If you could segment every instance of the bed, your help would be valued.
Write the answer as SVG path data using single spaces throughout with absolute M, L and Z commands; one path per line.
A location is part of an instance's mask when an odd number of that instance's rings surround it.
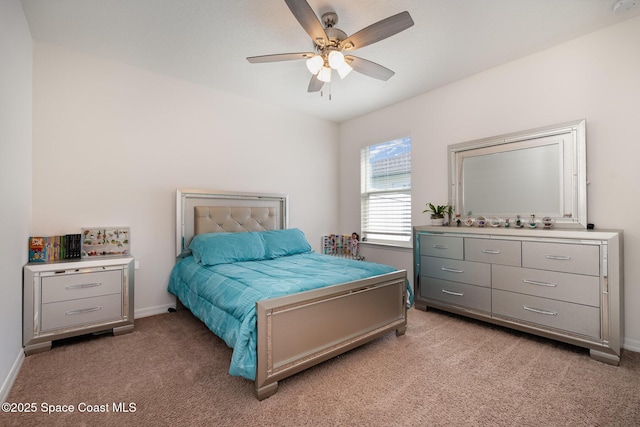
M 277 392 L 278 381 L 393 331 L 399 336 L 405 334 L 407 322 L 406 311 L 412 300 L 406 272 L 386 265 L 334 257 L 314 253 L 301 230 L 288 227 L 288 199 L 285 195 L 236 193 L 186 189 L 178 189 L 176 193 L 176 263 L 171 274 L 168 290 L 177 297 L 177 308 L 184 306 L 233 349 L 229 373 L 254 381 L 256 397 L 261 401 Z

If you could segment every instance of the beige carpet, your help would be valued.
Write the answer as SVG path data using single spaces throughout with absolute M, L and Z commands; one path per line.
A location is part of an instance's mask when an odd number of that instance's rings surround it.
M 409 426 L 629 426 L 640 425 L 640 353 L 624 351 L 621 366 L 615 367 L 592 360 L 585 350 L 436 311 L 423 312 L 412 309 L 409 313 L 409 326 L 405 336 L 397 337 L 392 333 L 360 348 L 280 382 L 279 392 L 262 402 L 255 400 L 252 382 L 227 374 L 231 351 L 187 311 L 138 319 L 133 333 L 116 337 L 106 335 L 65 342 L 47 352 L 27 357 L 8 397 L 8 403 L 36 403 L 37 413 L 0 414 L 1 426 L 110 426 L 158 426 L 169 425 L 214 426 L 326 425 Z M 43 405 L 74 405 L 75 413 L 42 413 Z M 83 403 L 109 409 L 108 413 L 78 413 Z M 136 411 L 114 413 L 114 405 Z

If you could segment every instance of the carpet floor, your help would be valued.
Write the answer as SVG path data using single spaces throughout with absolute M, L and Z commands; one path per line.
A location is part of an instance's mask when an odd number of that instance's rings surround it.
M 109 334 L 72 339 L 55 343 L 51 351 L 26 357 L 6 401 L 31 412 L 0 413 L 0 426 L 175 426 L 424 426 L 640 426 L 640 353 L 624 351 L 620 366 L 614 367 L 592 360 L 587 350 L 435 310 L 424 312 L 410 309 L 406 335 L 398 337 L 391 333 L 359 348 L 281 381 L 277 393 L 264 401 L 255 400 L 252 381 L 227 375 L 232 351 L 186 310 L 138 319 L 132 333 L 115 337 Z

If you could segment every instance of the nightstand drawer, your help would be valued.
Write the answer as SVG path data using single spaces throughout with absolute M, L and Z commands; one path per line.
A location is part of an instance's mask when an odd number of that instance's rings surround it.
M 42 303 L 44 304 L 59 301 L 64 301 L 113 294 L 122 292 L 122 269 L 119 270 L 76 273 L 42 277 Z
M 521 265 L 521 241 L 486 239 L 465 238 L 464 247 L 465 245 L 465 260 L 506 265 L 517 266 Z
M 462 260 L 464 255 L 463 250 L 463 238 L 459 237 L 453 237 L 434 235 L 422 235 L 420 238 L 420 254 L 423 255 L 446 258 L 458 259 Z
M 29 355 L 50 349 L 53 341 L 80 335 L 111 330 L 114 335 L 130 332 L 134 326 L 134 258 L 130 256 L 113 257 L 44 263 L 30 263 L 25 266 L 23 272 L 23 343 L 25 355 Z
M 599 253 L 599 246 L 595 245 L 579 244 L 545 243 L 543 242 L 522 242 L 522 266 L 526 267 L 549 270 L 598 276 L 600 274 Z
M 122 294 L 113 294 L 104 296 L 74 300 L 51 303 L 42 305 L 42 330 L 45 331 L 89 323 L 101 322 L 112 319 L 118 319 L 122 317 Z

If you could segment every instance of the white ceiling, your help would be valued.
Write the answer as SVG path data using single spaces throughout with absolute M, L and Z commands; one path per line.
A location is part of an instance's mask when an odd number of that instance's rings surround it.
M 245 57 L 269 54 L 311 51 L 313 45 L 309 37 L 295 19 L 283 0 L 21 0 L 34 40 L 55 44 L 143 68 L 230 93 L 267 102 L 336 122 L 341 122 L 429 91 L 468 76 L 640 14 L 640 6 L 625 13 L 613 13 L 614 0 L 307 0 L 317 15 L 334 10 L 340 18 L 337 26 L 349 35 L 375 22 L 405 10 L 411 14 L 415 25 L 406 31 L 356 51 L 357 56 L 376 62 L 396 72 L 395 76 L 384 82 L 353 72 L 341 81 L 335 74 L 331 87 L 332 100 L 328 100 L 326 84 L 323 97 L 318 93 L 306 93 L 310 77 L 303 60 L 250 65 Z

